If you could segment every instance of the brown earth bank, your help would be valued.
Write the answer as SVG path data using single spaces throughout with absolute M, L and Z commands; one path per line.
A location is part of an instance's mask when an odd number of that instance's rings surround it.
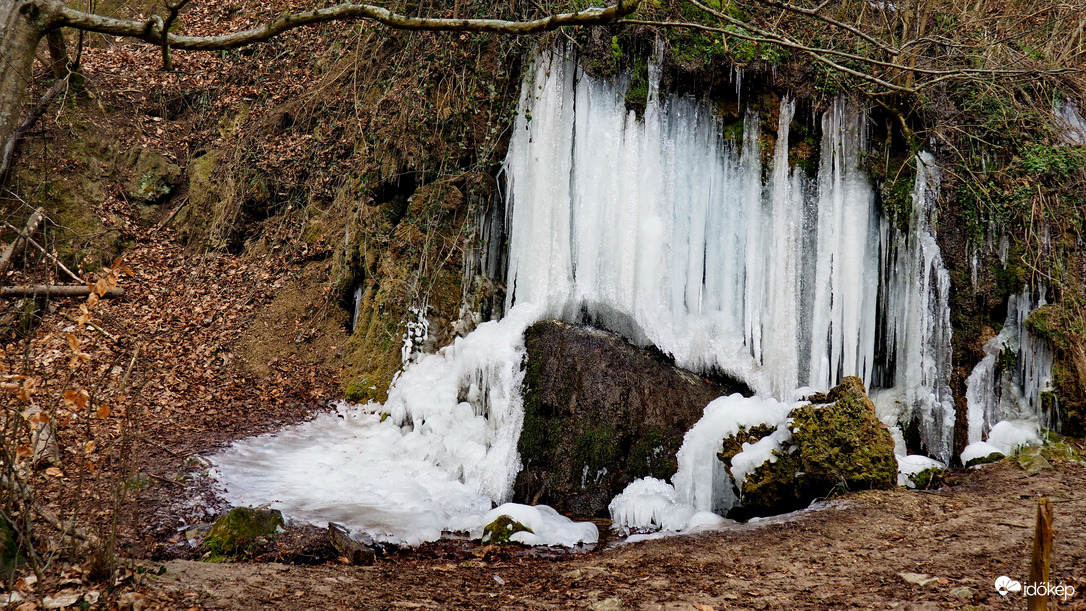
M 1050 601 L 1050 608 L 1086 610 L 1086 467 L 1067 463 L 1035 474 L 1022 470 L 1010 459 L 951 476 L 952 487 L 922 492 L 901 489 L 855 493 L 844 496 L 827 509 L 802 513 L 787 521 L 743 525 L 732 530 L 620 545 L 609 549 L 542 558 L 493 547 L 430 545 L 417 551 L 389 554 L 372 566 L 255 564 L 216 564 L 178 560 L 165 562 L 163 575 L 146 579 L 137 599 L 151 608 L 249 609 L 254 608 L 313 609 L 478 608 L 704 609 L 828 609 L 851 608 L 924 609 L 1023 609 L 1026 601 L 1018 594 L 998 595 L 993 582 L 1003 574 L 1021 582 L 1027 580 L 1037 498 L 1047 495 L 1055 507 L 1055 537 L 1051 582 L 1076 587 L 1077 595 L 1065 601 Z M 908 580 L 909 572 L 929 577 Z

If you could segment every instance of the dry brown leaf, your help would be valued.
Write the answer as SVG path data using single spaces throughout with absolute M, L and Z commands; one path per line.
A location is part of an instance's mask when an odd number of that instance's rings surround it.
M 74 406 L 76 410 L 81 410 L 85 408 L 90 394 L 85 390 L 82 389 L 78 390 L 70 389 L 64 392 L 64 400 L 67 405 Z
M 78 338 L 74 334 L 68 333 L 66 337 L 69 348 L 74 352 L 78 352 L 80 346 Z
M 97 419 L 104 419 L 108 418 L 111 410 L 110 406 L 103 404 L 97 409 L 96 414 Z
M 46 475 L 58 478 L 63 477 L 64 473 L 60 468 L 54 467 L 50 467 L 45 470 Z

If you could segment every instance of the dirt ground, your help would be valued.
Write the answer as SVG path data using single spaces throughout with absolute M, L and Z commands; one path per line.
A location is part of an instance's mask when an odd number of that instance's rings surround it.
M 804 513 L 789 521 L 741 526 L 735 530 L 622 545 L 602 550 L 541 559 L 490 548 L 432 546 L 417 552 L 390 555 L 367 567 L 339 565 L 215 564 L 178 560 L 166 562 L 163 576 L 149 578 L 142 592 L 153 605 L 168 608 L 248 609 L 253 608 L 310 609 L 474 608 L 707 609 L 951 609 L 1026 608 L 1020 595 L 999 596 L 993 583 L 1002 574 L 1023 582 L 1027 578 L 1037 497 L 1048 496 L 1056 509 L 1052 582 L 1073 586 L 1079 591 L 1071 600 L 1050 603 L 1051 608 L 1086 610 L 1086 468 L 1069 464 L 1030 474 L 1008 460 L 962 474 L 958 484 L 938 491 L 918 492 L 902 489 L 851 494 L 829 509 Z M 906 582 L 901 573 L 923 573 L 937 579 L 923 586 Z
M 133 563 L 116 590 L 103 599 L 123 609 L 333 609 L 408 608 L 785 609 L 889 608 L 908 609 L 1025 608 L 1020 595 L 997 595 L 993 581 L 1003 575 L 1021 581 L 1027 580 L 1037 497 L 1048 496 L 1056 508 L 1052 583 L 1076 587 L 1078 595 L 1053 607 L 1086 610 L 1086 466 L 1053 460 L 1054 470 L 1024 471 L 1013 459 L 950 475 L 943 489 L 920 492 L 902 489 L 849 494 L 827 509 L 721 532 L 643 542 L 574 553 L 543 553 L 449 542 L 385 554 L 368 567 L 340 564 L 210 563 L 179 559 L 193 556 L 178 528 L 213 518 L 223 507 L 195 459 L 235 440 L 306 418 L 337 393 L 334 372 L 312 352 L 333 355 L 345 336 L 337 314 L 275 321 L 279 301 L 297 299 L 292 289 L 309 281 L 313 263 L 204 254 L 197 265 L 168 239 L 141 243 L 126 256 L 137 276 L 124 280 L 126 299 L 109 303 L 94 319 L 119 341 L 88 332 L 82 336 L 92 363 L 126 362 L 135 342 L 141 346 L 141 394 L 127 402 L 139 408 L 138 486 L 127 486 L 117 547 Z M 132 411 L 60 430 L 60 443 L 79 447 L 89 435 L 99 447 L 85 459 L 100 466 L 91 475 L 69 460 L 60 474 L 39 471 L 34 477 L 47 508 L 63 510 L 79 500 L 91 528 L 116 497 L 113 488 L 125 465 L 114 460 L 124 436 L 121 425 Z M 63 351 L 63 334 L 78 303 L 65 303 L 45 318 L 30 345 L 34 355 Z M 56 576 L 23 593 L 42 600 L 74 579 L 83 588 L 108 589 L 89 577 L 85 562 L 55 564 Z M 285 344 L 278 359 L 248 356 L 254 333 Z M 329 321 L 326 329 L 299 343 L 296 339 L 316 318 Z M 926 574 L 935 580 L 921 585 L 907 582 L 902 573 Z

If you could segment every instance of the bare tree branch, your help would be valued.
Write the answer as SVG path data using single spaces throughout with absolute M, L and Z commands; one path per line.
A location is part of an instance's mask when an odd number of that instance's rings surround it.
M 263 26 L 229 34 L 216 36 L 189 36 L 169 34 L 165 22 L 160 18 L 152 18 L 145 22 L 113 18 L 79 11 L 67 6 L 58 0 L 28 0 L 24 6 L 32 6 L 43 15 L 51 28 L 67 26 L 93 32 L 140 39 L 153 44 L 186 50 L 219 50 L 232 49 L 266 41 L 286 31 L 300 27 L 333 21 L 352 20 L 371 20 L 398 29 L 424 31 L 484 32 L 523 35 L 550 31 L 561 27 L 577 25 L 596 25 L 612 23 L 634 12 L 641 0 L 621 1 L 606 8 L 591 8 L 575 12 L 554 14 L 540 19 L 521 21 L 490 19 L 466 19 L 411 17 L 395 13 L 378 6 L 348 3 L 294 14 L 287 14 Z
M 855 35 L 891 55 L 899 55 L 901 51 L 866 33 L 854 26 L 829 17 L 822 13 L 822 9 L 828 4 L 827 0 L 814 9 L 808 9 L 776 0 L 755 0 L 759 3 L 816 19 L 847 31 Z

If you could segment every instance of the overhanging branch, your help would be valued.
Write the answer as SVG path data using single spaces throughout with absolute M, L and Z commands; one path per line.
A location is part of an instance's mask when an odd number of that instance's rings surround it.
M 546 32 L 562 27 L 578 25 L 598 25 L 612 23 L 637 10 L 640 0 L 624 0 L 605 8 L 591 8 L 575 12 L 561 13 L 534 20 L 516 21 L 493 19 L 468 19 L 411 17 L 395 13 L 378 6 L 348 3 L 294 14 L 286 14 L 263 26 L 229 34 L 214 36 L 189 36 L 169 34 L 161 20 L 143 22 L 107 17 L 76 10 L 57 0 L 30 0 L 23 6 L 33 6 L 45 17 L 49 27 L 69 27 L 104 34 L 134 38 L 167 48 L 210 51 L 232 49 L 266 41 L 282 33 L 300 27 L 334 21 L 371 20 L 396 29 L 423 31 L 449 31 L 494 33 L 522 35 Z

